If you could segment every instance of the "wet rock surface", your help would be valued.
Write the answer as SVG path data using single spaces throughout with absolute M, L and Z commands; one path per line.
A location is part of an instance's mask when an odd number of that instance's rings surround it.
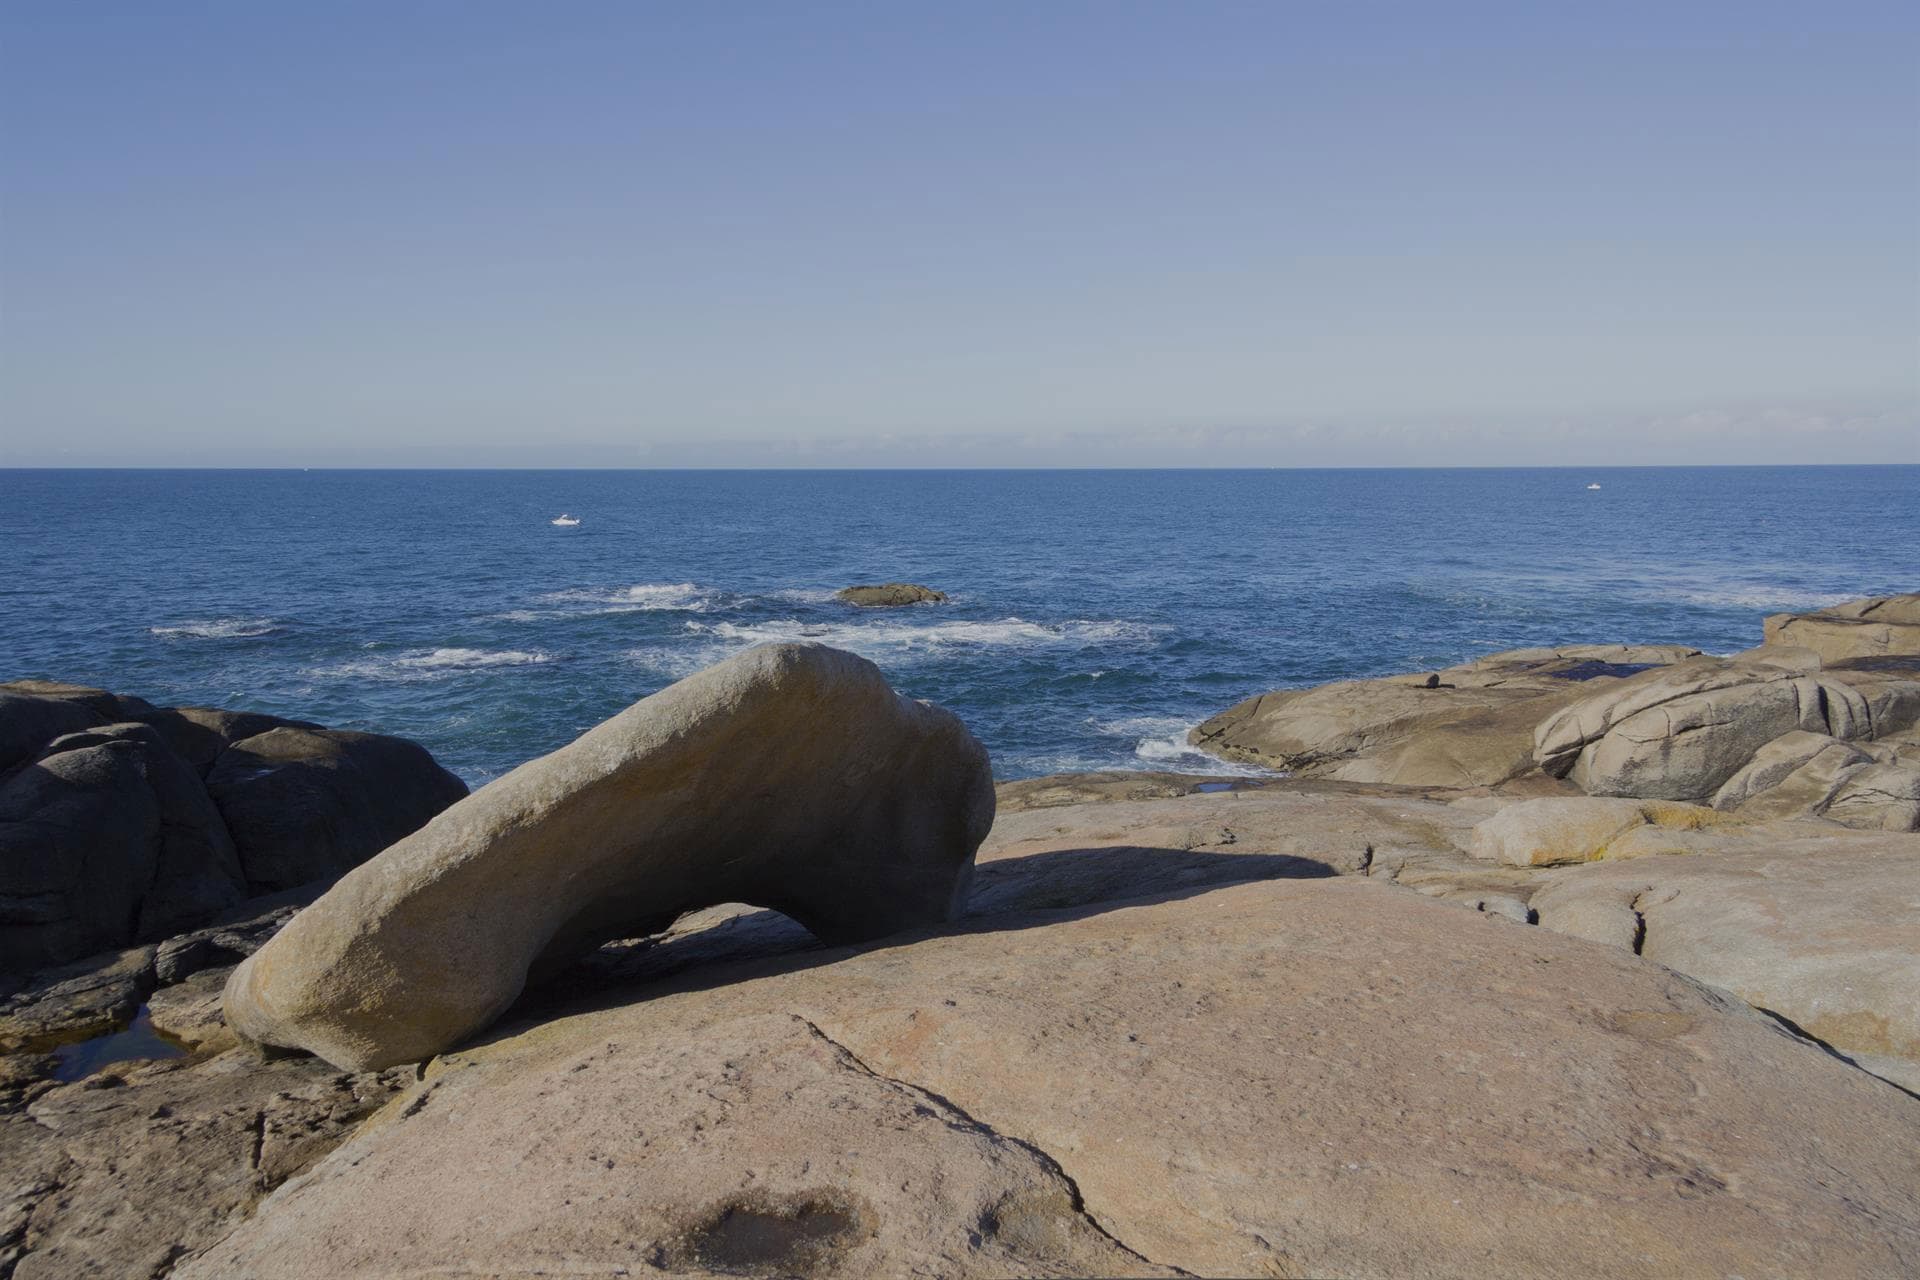
M 862 607 L 896 607 L 916 604 L 945 602 L 948 597 L 942 592 L 919 584 L 894 583 L 849 586 L 836 592 L 836 598 L 846 603 Z

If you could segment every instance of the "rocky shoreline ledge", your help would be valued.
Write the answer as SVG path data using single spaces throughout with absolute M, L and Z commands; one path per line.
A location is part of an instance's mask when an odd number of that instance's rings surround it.
M 1760 648 L 1724 659 L 1670 646 L 1576 646 L 1502 654 L 1449 670 L 1254 697 L 1195 729 L 1196 745 L 1290 777 L 1108 773 L 987 784 L 977 745 L 951 715 L 895 697 L 866 663 L 816 646 L 772 646 L 693 678 L 372 849 L 353 851 L 345 879 L 236 903 L 167 937 L 10 979 L 0 1020 L 0 1276 L 975 1275 L 1900 1276 L 1920 1269 L 1920 595 L 1768 620 Z M 94 709 L 78 745 L 41 734 L 0 779 L 72 750 L 153 751 L 89 691 L 64 689 Z M 127 1026 L 140 1009 L 157 1034 L 104 1061 L 72 1040 Z M 384 1026 L 458 1004 L 428 1040 L 385 1051 Z M 335 1061 L 257 1046 L 307 1043 Z

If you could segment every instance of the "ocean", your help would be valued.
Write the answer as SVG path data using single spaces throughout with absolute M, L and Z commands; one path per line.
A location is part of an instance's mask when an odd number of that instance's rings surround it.
M 1071 769 L 1229 769 L 1184 747 L 1187 727 L 1242 698 L 1269 689 L 1438 667 L 1504 648 L 1565 642 L 1663 642 L 1726 653 L 1758 643 L 1763 615 L 1920 587 L 1920 466 L 1839 467 L 1176 471 L 0 471 L 0 679 L 36 676 L 96 685 L 158 702 L 246 708 L 416 738 L 474 786 L 560 745 L 649 692 L 757 642 L 810 638 L 869 656 L 902 691 L 955 709 L 987 745 L 1003 780 Z M 920 581 L 950 594 L 947 604 L 860 611 L 832 598 L 847 583 Z

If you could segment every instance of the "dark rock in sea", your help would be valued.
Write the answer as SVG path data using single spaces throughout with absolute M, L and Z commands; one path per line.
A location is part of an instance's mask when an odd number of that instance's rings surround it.
M 337 876 L 410 832 L 466 793 L 466 787 L 417 745 L 398 738 L 334 731 L 271 716 L 197 708 L 169 709 L 95 689 L 40 680 L 0 684 L 0 972 L 27 972 L 138 941 L 156 941 L 191 928 L 253 896 Z
M 905 583 L 849 586 L 836 593 L 836 598 L 846 603 L 864 607 L 893 607 L 924 603 L 941 603 L 947 600 L 945 593 L 922 585 Z

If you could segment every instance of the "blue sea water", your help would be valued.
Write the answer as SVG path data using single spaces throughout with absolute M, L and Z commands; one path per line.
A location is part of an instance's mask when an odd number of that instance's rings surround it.
M 1920 466 L 1813 468 L 932 472 L 0 471 L 0 678 L 47 676 L 138 694 L 154 702 L 251 708 L 416 738 L 473 785 L 558 746 L 640 697 L 757 641 L 811 638 L 870 656 L 901 690 L 954 708 L 987 744 L 1003 779 L 1069 769 L 1220 766 L 1183 748 L 1186 727 L 1255 691 L 1439 666 L 1518 645 L 1586 641 L 1680 642 L 1723 653 L 1757 644 L 1765 613 L 1920 587 Z M 951 604 L 866 612 L 833 601 L 838 586 L 885 579 L 924 582 L 951 593 Z

